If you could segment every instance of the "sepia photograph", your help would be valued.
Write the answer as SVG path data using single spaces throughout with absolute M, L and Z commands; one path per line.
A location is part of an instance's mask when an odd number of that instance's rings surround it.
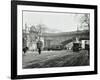
M 22 37 L 23 42 L 22 55 L 22 65 L 23 69 L 34 68 L 44 68 L 57 67 L 80 66 L 85 66 L 89 65 L 90 61 L 89 57 L 90 55 L 90 40 L 89 36 L 90 30 L 90 14 L 88 13 L 82 13 L 60 12 L 52 12 L 34 11 L 24 11 L 24 9 L 22 13 L 23 19 Z

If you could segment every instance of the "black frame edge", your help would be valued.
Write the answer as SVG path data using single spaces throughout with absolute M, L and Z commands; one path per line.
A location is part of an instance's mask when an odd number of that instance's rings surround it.
M 71 4 L 57 3 L 53 3 L 41 2 L 21 1 L 11 1 L 11 79 L 19 79 L 34 78 L 53 77 L 69 76 L 85 75 L 95 74 L 99 73 L 96 71 L 98 70 L 97 67 L 97 23 L 98 25 L 97 20 L 97 10 L 98 12 L 97 7 L 96 5 L 87 5 L 75 4 Z M 17 75 L 17 5 L 34 5 L 43 6 L 58 7 L 64 7 L 77 8 L 90 9 L 94 9 L 94 20 L 95 20 L 94 24 L 95 22 L 94 26 L 95 28 L 93 29 L 95 29 L 94 34 L 95 38 L 94 36 L 94 44 L 95 42 L 94 48 L 95 52 L 94 50 L 95 54 L 94 58 L 95 60 L 94 71 L 77 72 L 72 72 L 65 74 L 67 73 L 55 73 L 45 74 L 29 75 Z
M 17 5 L 15 1 L 11 1 L 11 79 L 15 79 L 17 75 Z
M 76 4 L 64 3 L 60 3 L 46 2 L 42 2 L 38 1 L 40 2 L 34 1 L 21 1 L 15 0 L 16 4 L 21 5 L 32 5 L 36 6 L 34 5 L 43 6 L 57 7 L 63 7 L 67 8 L 65 7 L 75 8 L 80 8 L 87 9 L 88 6 L 88 9 L 95 9 L 93 8 L 97 6 L 96 5 L 92 5 L 80 4 Z M 73 6 L 74 6 L 75 7 L 73 7 Z
M 95 28 L 94 33 L 94 51 L 95 49 L 94 54 L 95 52 L 94 60 L 95 58 L 94 64 L 95 62 L 94 68 L 96 69 L 94 69 L 96 74 L 98 74 L 98 19 L 97 21 L 98 17 L 98 6 L 95 6 L 94 9 L 94 30 Z
M 41 78 L 54 77 L 58 77 L 71 76 L 79 76 L 83 75 L 81 76 L 87 75 L 91 75 L 98 74 L 96 72 L 92 71 L 86 71 L 84 72 L 76 72 L 62 73 L 56 73 L 44 74 L 30 75 L 19 75 L 15 78 L 18 79 L 23 79 L 36 78 Z

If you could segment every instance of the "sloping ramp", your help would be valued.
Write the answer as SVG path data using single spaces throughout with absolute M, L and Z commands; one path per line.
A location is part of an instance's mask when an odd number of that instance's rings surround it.
M 66 40 L 60 43 L 64 46 L 67 45 L 69 43 L 74 41 L 75 39 L 76 38 L 73 38 Z

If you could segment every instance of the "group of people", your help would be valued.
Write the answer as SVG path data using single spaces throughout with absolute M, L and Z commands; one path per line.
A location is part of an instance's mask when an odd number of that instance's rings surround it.
M 41 54 L 41 50 L 43 45 L 42 41 L 39 40 L 37 43 L 37 45 L 38 53 Z M 23 50 L 24 54 L 30 49 L 26 46 L 27 47 L 23 48 Z

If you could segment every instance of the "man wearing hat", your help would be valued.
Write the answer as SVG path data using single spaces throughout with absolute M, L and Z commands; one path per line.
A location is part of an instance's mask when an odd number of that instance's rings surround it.
M 41 50 L 43 43 L 42 45 L 42 41 L 38 40 L 37 45 L 38 53 L 41 54 Z

